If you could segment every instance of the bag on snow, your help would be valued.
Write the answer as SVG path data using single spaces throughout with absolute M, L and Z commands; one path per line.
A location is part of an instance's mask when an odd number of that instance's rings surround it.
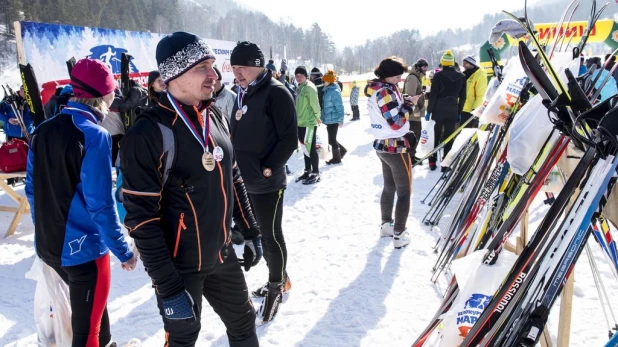
M 459 346 L 474 324 L 480 316 L 517 259 L 517 256 L 509 252 L 502 252 L 495 265 L 486 265 L 481 262 L 487 250 L 479 250 L 465 257 L 453 261 L 452 266 L 453 272 L 458 284 L 460 291 L 450 310 L 445 315 L 442 322 L 443 330 L 439 347 Z
M 416 157 L 421 158 L 425 156 L 431 152 L 434 148 L 434 141 L 435 143 L 434 133 L 435 121 L 431 120 L 427 121 L 424 117 L 420 119 L 422 128 L 420 138 L 416 150 Z
M 17 139 L 13 139 L 7 142 L 6 142 L 0 146 L 0 171 L 7 173 L 26 171 L 27 164 L 28 146 L 25 141 Z
M 71 313 L 69 290 L 68 286 L 51 267 L 46 264 L 36 256 L 30 271 L 26 273 L 25 277 L 36 281 L 36 285 L 34 303 L 34 318 L 37 332 L 38 346 L 71 346 L 72 342 Z

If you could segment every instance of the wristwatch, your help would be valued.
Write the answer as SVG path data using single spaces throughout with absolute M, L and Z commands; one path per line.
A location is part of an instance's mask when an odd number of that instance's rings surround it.
M 263 176 L 267 178 L 271 177 L 272 175 L 272 170 L 269 168 L 264 168 L 263 171 Z

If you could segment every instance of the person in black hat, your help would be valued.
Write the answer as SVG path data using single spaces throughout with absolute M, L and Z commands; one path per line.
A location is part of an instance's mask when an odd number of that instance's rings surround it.
M 232 113 L 231 124 L 232 139 L 237 158 L 262 236 L 264 247 L 264 254 L 269 270 L 269 276 L 267 284 L 253 292 L 254 296 L 264 297 L 264 302 L 258 312 L 258 318 L 265 322 L 270 321 L 277 312 L 283 293 L 290 290 L 291 286 L 286 270 L 287 252 L 282 230 L 282 214 L 286 177 L 285 164 L 297 147 L 297 122 L 294 101 L 290 93 L 285 86 L 272 77 L 272 72 L 265 68 L 263 53 L 256 44 L 244 41 L 237 44 L 231 55 L 231 63 L 234 74 L 241 87 Z
M 323 81 L 322 79 L 323 75 L 320 70 L 316 67 L 314 67 L 311 71 L 310 77 L 310 81 L 316 86 L 318 93 L 318 98 L 321 109 L 323 106 L 323 92 L 324 86 Z
M 230 120 L 233 106 L 236 100 L 237 94 L 234 92 L 226 88 L 222 83 L 222 75 L 219 69 L 215 65 L 214 69 L 217 74 L 217 79 L 215 82 L 215 91 L 214 96 L 215 100 L 215 104 L 222 112 L 228 121 Z
M 162 94 L 158 104 L 144 111 L 126 135 L 121 144 L 122 196 L 127 213 L 124 222 L 135 241 L 145 267 L 154 285 L 158 305 L 166 333 L 166 346 L 195 346 L 201 326 L 202 295 L 225 324 L 230 346 L 239 347 L 259 346 L 255 330 L 255 311 L 247 293 L 245 278 L 231 244 L 231 227 L 232 217 L 243 233 L 245 241 L 245 253 L 241 261 L 247 271 L 261 259 L 260 235 L 235 158 L 227 121 L 215 105 L 212 97 L 217 76 L 214 69 L 215 57 L 207 43 L 198 36 L 184 32 L 176 32 L 163 38 L 157 45 L 156 57 L 161 78 L 167 85 L 167 93 Z M 182 149 L 182 153 L 175 153 L 175 149 Z
M 148 78 L 147 88 L 148 92 L 148 105 L 151 106 L 155 105 L 158 101 L 161 93 L 164 93 L 166 90 L 166 86 L 161 77 L 158 71 L 154 70 L 149 73 Z

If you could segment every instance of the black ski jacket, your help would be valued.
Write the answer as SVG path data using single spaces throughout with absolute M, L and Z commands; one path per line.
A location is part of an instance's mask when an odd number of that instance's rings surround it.
M 231 118 L 231 129 L 233 142 L 238 164 L 243 174 L 247 191 L 252 194 L 262 194 L 274 192 L 285 188 L 287 182 L 285 168 L 286 162 L 298 146 L 296 113 L 294 101 L 290 93 L 284 85 L 271 77 L 271 72 L 267 70 L 266 75 L 258 77 L 256 84 L 248 87 L 244 98 L 240 95 L 247 112 L 237 121 L 236 114 L 239 108 L 238 101 L 234 105 Z M 272 176 L 267 178 L 263 174 L 264 168 L 271 168 Z
M 432 113 L 432 118 L 437 119 L 438 117 L 451 118 L 456 118 L 462 112 L 466 99 L 466 80 L 465 75 L 451 67 L 447 67 L 435 74 L 432 83 L 427 112 Z
M 207 171 L 202 164 L 203 148 L 183 121 L 174 110 L 166 94 L 162 94 L 158 104 L 143 111 L 137 121 L 129 130 L 120 144 L 121 166 L 123 177 L 123 199 L 127 214 L 124 220 L 125 225 L 136 242 L 141 258 L 161 297 L 170 297 L 185 289 L 179 273 L 208 271 L 225 259 L 227 247 L 231 239 L 231 223 L 232 217 L 247 239 L 256 238 L 259 233 L 235 159 L 227 123 L 219 109 L 212 105 L 213 100 L 205 101 L 201 109 L 180 104 L 200 134 L 202 129 L 197 118 L 199 112 L 207 119 L 205 110 L 210 109 L 210 152 L 216 145 L 223 149 L 224 155 L 213 171 Z M 174 131 L 175 154 L 169 177 L 164 186 L 162 180 L 163 168 L 167 163 L 162 141 L 161 123 Z

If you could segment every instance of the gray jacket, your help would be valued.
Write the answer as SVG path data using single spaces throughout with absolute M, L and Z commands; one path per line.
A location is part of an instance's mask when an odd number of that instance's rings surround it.
M 220 91 L 216 93 L 215 98 L 215 105 L 221 110 L 223 115 L 229 120 L 230 120 L 232 110 L 236 101 L 237 94 L 227 88 L 223 87 Z

